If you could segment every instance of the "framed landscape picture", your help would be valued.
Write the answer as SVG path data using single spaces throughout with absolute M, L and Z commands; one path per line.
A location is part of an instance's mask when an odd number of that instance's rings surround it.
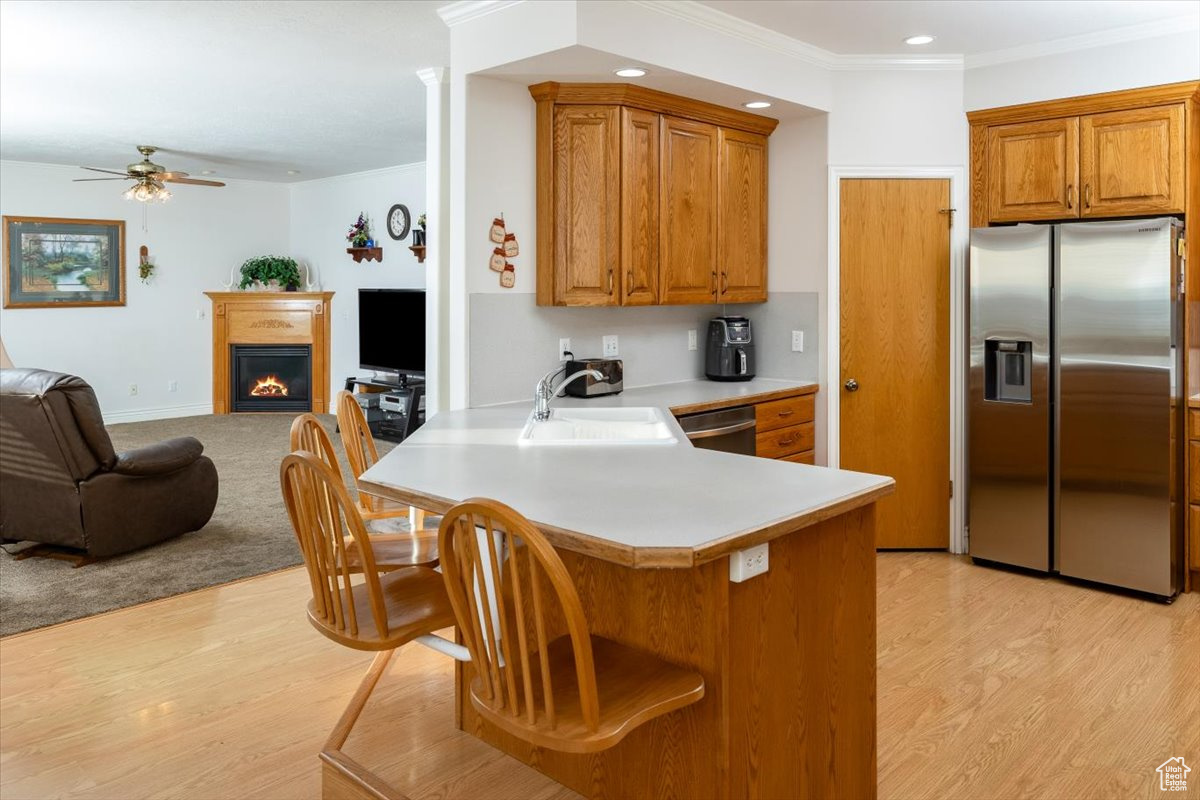
M 38 307 L 125 306 L 125 248 L 124 221 L 4 216 L 4 308 Z

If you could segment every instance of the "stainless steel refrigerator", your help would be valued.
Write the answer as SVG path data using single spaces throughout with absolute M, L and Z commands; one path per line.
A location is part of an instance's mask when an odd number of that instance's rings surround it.
M 1183 392 L 1179 379 L 1183 356 L 1180 342 L 1182 269 L 1178 254 L 1179 221 L 1164 219 L 980 228 L 972 230 L 970 253 L 970 347 L 968 417 L 969 550 L 975 560 L 1014 565 L 1170 597 L 1180 586 L 1182 519 Z

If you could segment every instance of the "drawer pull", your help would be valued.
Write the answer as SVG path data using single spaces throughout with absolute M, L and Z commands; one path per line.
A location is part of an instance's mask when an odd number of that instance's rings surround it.
M 786 439 L 781 439 L 777 441 L 780 446 L 789 446 L 793 444 L 798 440 L 794 435 Z
M 778 417 L 787 417 L 792 415 L 796 412 L 792 409 L 784 410 L 778 412 Z

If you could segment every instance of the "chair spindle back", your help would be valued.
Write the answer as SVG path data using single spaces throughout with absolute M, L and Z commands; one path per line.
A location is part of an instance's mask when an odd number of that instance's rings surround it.
M 543 536 L 528 520 L 511 508 L 494 500 L 475 498 L 453 507 L 442 519 L 438 535 L 442 569 L 456 619 L 489 706 L 531 727 L 539 725 L 539 718 L 552 729 L 557 725 L 547 637 L 547 612 L 551 601 L 556 599 L 571 639 L 582 717 L 589 730 L 595 731 L 600 719 L 591 641 L 579 596 L 562 560 Z M 535 686 L 534 658 L 538 659 L 539 686 Z
M 295 418 L 290 429 L 290 447 L 291 451 L 303 450 L 317 455 L 333 472 L 340 474 L 341 470 L 331 438 L 318 418 L 313 413 L 304 413 Z
M 350 391 L 342 390 L 336 394 L 336 413 L 341 438 L 353 476 L 356 480 L 380 459 L 365 415 Z M 382 509 L 382 501 L 366 493 L 359 492 L 359 502 L 366 511 L 377 511 Z
M 343 636 L 358 637 L 363 626 L 373 624 L 379 639 L 387 638 L 389 631 L 387 615 L 373 553 L 364 524 L 342 481 L 342 477 L 311 452 L 297 451 L 285 457 L 280 468 L 281 489 L 310 581 L 315 616 L 330 632 Z M 363 561 L 362 570 L 373 620 L 358 620 L 353 599 L 352 574 L 346 552 L 348 535 L 357 545 Z

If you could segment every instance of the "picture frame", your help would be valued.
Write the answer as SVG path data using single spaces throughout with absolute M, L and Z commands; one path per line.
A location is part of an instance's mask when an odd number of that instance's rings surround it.
M 4 269 L 3 274 L 4 308 L 37 308 L 122 306 L 126 305 L 125 244 L 125 222 L 121 220 L 105 220 L 11 216 L 4 215 L 3 220 Z

